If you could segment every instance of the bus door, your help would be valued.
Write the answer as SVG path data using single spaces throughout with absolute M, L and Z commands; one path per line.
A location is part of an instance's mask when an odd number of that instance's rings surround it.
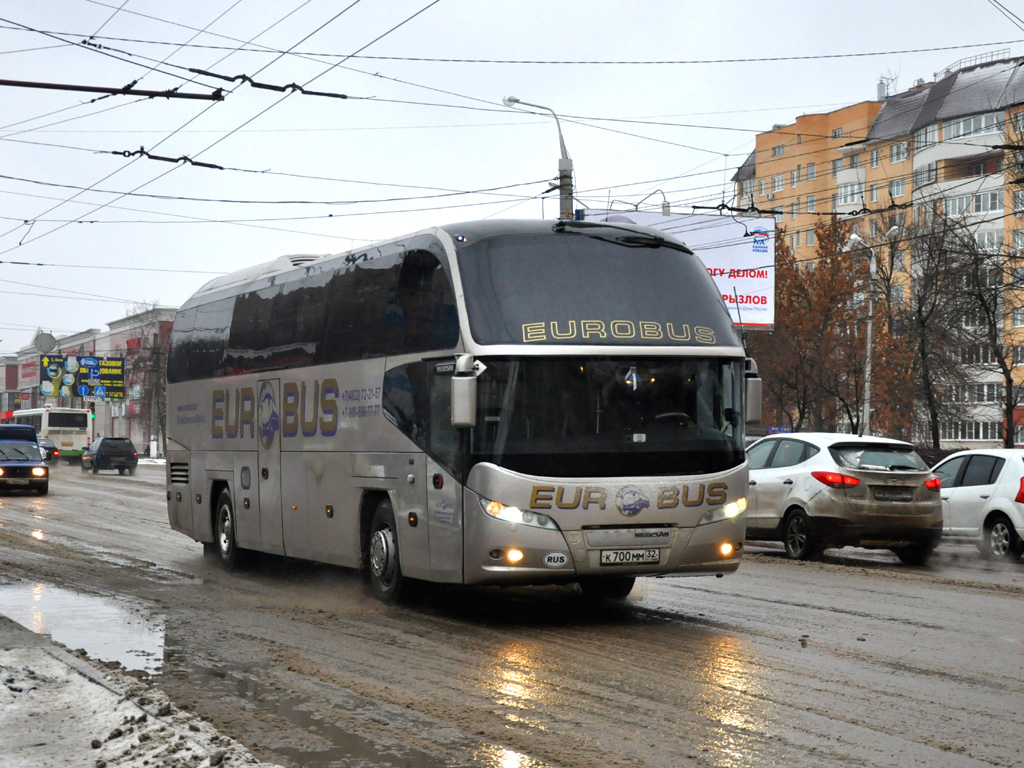
M 463 541 L 462 486 L 434 460 L 427 456 L 426 463 L 426 515 L 429 521 L 430 532 L 429 539 L 431 569 L 434 581 L 452 583 L 463 583 Z
M 283 530 L 281 474 L 281 414 L 280 379 L 258 380 L 257 424 L 258 432 L 258 478 L 261 549 L 276 553 L 283 553 Z

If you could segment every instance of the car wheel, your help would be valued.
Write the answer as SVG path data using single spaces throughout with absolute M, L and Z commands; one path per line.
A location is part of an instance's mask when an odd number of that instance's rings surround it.
M 83 461 L 81 464 L 81 470 L 84 474 L 87 470 L 87 466 L 85 462 Z
M 118 473 L 123 476 L 125 473 L 125 468 L 118 468 Z
M 226 489 L 221 492 L 217 503 L 215 525 L 215 542 L 219 563 L 224 570 L 229 572 L 239 569 L 244 563 L 244 551 L 239 548 L 236 541 L 236 521 L 230 492 Z
M 38 495 L 42 496 L 48 494 L 48 483 L 46 483 L 41 485 L 36 488 Z
M 922 566 L 926 565 L 934 549 L 932 545 L 925 543 L 920 543 L 896 548 L 892 550 L 904 564 L 914 566 Z
M 94 462 L 93 461 L 91 468 L 93 474 L 97 474 L 99 470 L 98 464 Z
M 579 584 L 584 597 L 588 599 L 599 600 L 608 600 L 625 599 L 633 589 L 635 582 L 635 577 L 623 577 L 600 577 L 580 579 Z
M 398 544 L 397 528 L 390 500 L 382 500 L 377 505 L 372 520 L 367 552 L 371 585 L 376 596 L 383 602 L 391 604 L 401 600 L 408 581 L 402 574 Z
M 786 516 L 783 525 L 783 541 L 787 558 L 799 560 L 807 560 L 818 554 L 818 544 L 812 538 L 808 517 L 803 510 L 795 509 Z
M 985 526 L 982 547 L 982 556 L 986 559 L 993 559 L 1009 561 L 1016 560 L 1019 556 L 1020 551 L 1018 538 L 1015 530 L 1010 520 L 1004 515 L 996 515 Z
M 134 475 L 136 470 L 134 467 L 128 469 L 128 474 L 130 475 Z

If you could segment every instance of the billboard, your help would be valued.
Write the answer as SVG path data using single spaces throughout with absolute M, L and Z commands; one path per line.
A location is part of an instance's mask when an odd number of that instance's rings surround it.
M 771 329 L 774 324 L 775 254 L 775 219 L 771 217 L 749 217 L 700 214 L 665 214 L 651 211 L 588 210 L 584 211 L 585 220 L 630 223 L 656 228 L 686 243 L 701 260 L 714 280 L 735 323 L 747 328 Z
M 40 360 L 40 392 L 46 396 L 76 396 L 92 400 L 123 400 L 125 396 L 125 358 L 104 358 L 70 355 L 41 355 Z

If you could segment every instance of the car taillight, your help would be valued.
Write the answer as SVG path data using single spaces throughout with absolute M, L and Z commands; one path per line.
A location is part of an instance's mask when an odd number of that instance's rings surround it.
M 1024 503 L 1024 477 L 1022 477 L 1020 481 L 1020 488 L 1015 498 L 1015 502 L 1020 503 Z
M 815 471 L 811 473 L 813 477 L 824 484 L 834 488 L 852 487 L 858 485 L 860 480 L 857 478 L 841 474 L 842 473 L 823 471 Z
M 924 482 L 924 486 L 929 489 L 934 490 L 939 490 L 941 487 L 941 479 L 938 477 L 934 477 L 929 479 Z
M 53 452 L 53 456 L 58 456 L 60 455 L 60 451 L 55 449 Z
M 137 453 L 137 452 L 133 452 L 133 456 L 136 456 L 136 458 L 138 454 Z

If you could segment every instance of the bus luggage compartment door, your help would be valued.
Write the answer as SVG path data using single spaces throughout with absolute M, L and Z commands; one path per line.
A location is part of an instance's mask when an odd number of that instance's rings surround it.
M 283 538 L 281 464 L 280 379 L 267 379 L 258 381 L 257 416 L 258 438 L 258 479 L 261 550 L 284 555 Z
M 426 515 L 429 521 L 430 531 L 429 541 L 431 569 L 434 581 L 448 583 L 463 583 L 463 499 L 462 486 L 434 460 L 427 456 L 426 465 Z

